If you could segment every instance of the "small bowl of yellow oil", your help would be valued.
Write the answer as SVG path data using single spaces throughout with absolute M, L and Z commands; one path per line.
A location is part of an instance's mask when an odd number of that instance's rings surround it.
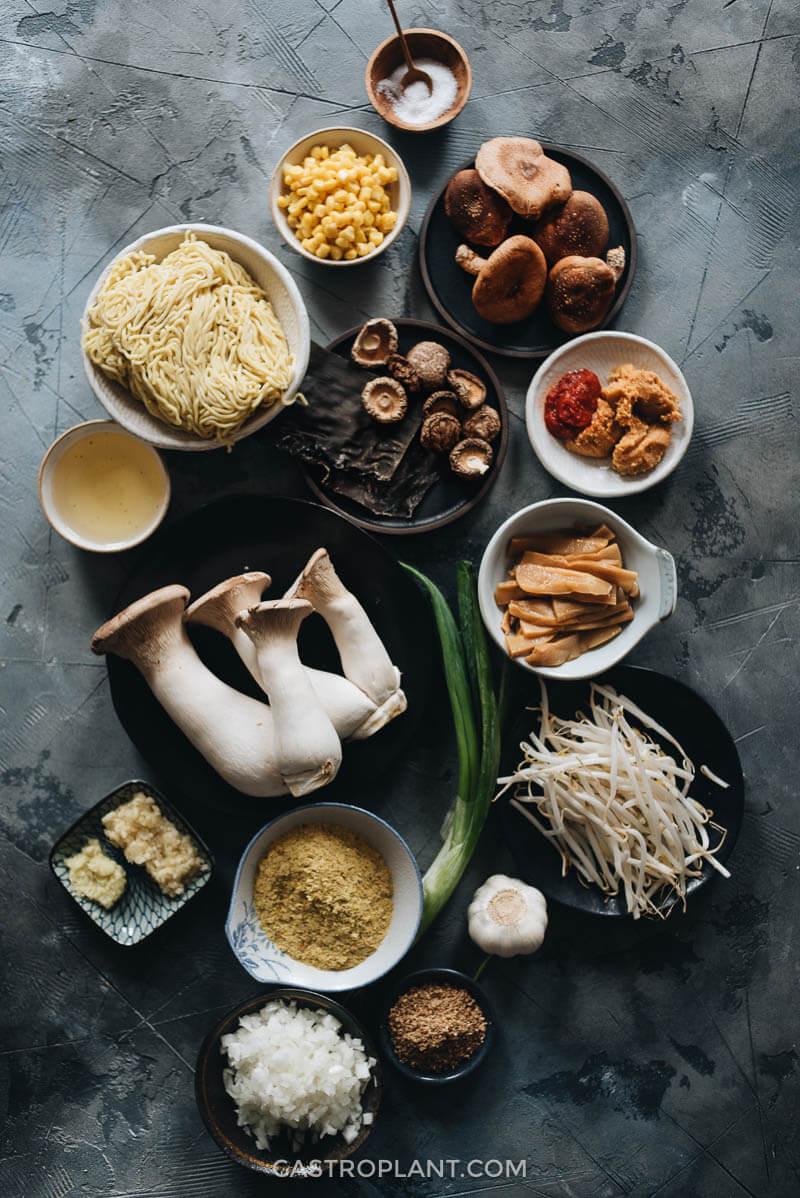
M 152 446 L 125 431 L 113 421 L 95 420 L 80 424 L 66 431 L 48 449 L 40 466 L 38 484 L 40 503 L 47 519 L 56 532 L 77 547 L 94 552 L 113 552 L 131 548 L 148 538 L 162 521 L 170 501 L 170 479 L 160 455 Z

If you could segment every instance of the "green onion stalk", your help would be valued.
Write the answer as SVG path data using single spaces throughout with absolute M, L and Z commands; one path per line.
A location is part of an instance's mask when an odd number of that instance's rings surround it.
M 474 567 L 463 560 L 457 566 L 457 592 L 460 629 L 443 594 L 431 580 L 411 566 L 404 566 L 428 592 L 440 641 L 445 679 L 452 710 L 458 757 L 458 791 L 442 827 L 443 844 L 423 879 L 424 906 L 418 937 L 422 935 L 454 892 L 476 847 L 492 801 L 499 769 L 501 740 L 499 707 L 503 708 L 507 674 L 505 662 L 499 704 L 495 694 L 487 641 L 479 611 Z

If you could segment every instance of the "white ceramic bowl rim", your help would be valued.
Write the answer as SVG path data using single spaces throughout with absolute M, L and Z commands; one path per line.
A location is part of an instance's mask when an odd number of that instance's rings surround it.
M 171 497 L 171 478 L 160 453 L 152 444 L 128 430 L 114 420 L 101 418 L 82 422 L 62 432 L 50 445 L 43 456 L 38 473 L 38 493 L 41 508 L 49 524 L 64 539 L 78 548 L 92 552 L 105 553 L 120 552 L 141 544 L 153 534 L 165 517 Z M 164 484 L 163 498 L 154 518 L 143 531 L 125 540 L 106 543 L 93 542 L 77 533 L 55 508 L 45 501 L 45 479 L 54 466 L 53 458 L 62 442 L 73 436 L 75 444 L 93 432 L 105 431 L 115 432 L 138 442 L 155 455 L 161 472 Z
M 267 830 L 288 816 L 322 807 L 343 809 L 366 817 L 370 820 L 379 823 L 391 833 L 405 851 L 416 876 L 419 900 L 419 915 L 400 954 L 386 969 L 370 978 L 369 983 L 357 983 L 352 987 L 336 987 L 336 990 L 358 988 L 363 984 L 371 984 L 390 972 L 405 956 L 415 940 L 422 917 L 424 897 L 421 872 L 415 857 L 406 841 L 394 827 L 381 817 L 372 812 L 352 804 L 321 800 L 292 808 L 276 816 L 260 828 L 253 836 L 241 854 L 234 879 L 225 925 L 225 933 L 230 947 L 245 969 L 231 940 L 230 931 L 231 921 L 234 916 L 241 876 L 248 857 L 255 844 Z M 289 980 L 282 984 L 305 990 L 313 988 L 295 980 Z
M 289 271 L 272 252 L 253 238 L 228 227 L 201 222 L 185 222 L 155 229 L 143 234 L 116 253 L 105 266 L 90 291 L 81 317 L 85 320 L 111 270 L 121 258 L 143 249 L 158 238 L 194 232 L 200 235 L 209 234 L 247 248 L 255 256 L 262 259 L 276 275 L 285 289 L 298 324 L 298 347 L 292 349 L 295 359 L 295 369 L 282 401 L 263 409 L 257 409 L 248 419 L 234 438 L 234 442 L 257 431 L 281 412 L 299 389 L 308 367 L 310 352 L 310 324 L 307 310 L 298 287 Z M 130 433 L 158 448 L 197 451 L 206 451 L 221 448 L 220 442 L 201 438 L 152 417 L 154 434 L 145 436 L 142 429 L 128 424 L 124 405 L 111 407 L 95 375 L 101 374 L 81 346 L 84 373 L 94 394 L 112 418 Z

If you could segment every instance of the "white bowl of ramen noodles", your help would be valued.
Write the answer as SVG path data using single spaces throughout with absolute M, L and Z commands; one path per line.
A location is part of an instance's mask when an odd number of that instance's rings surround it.
M 224 227 L 196 223 L 171 226 L 146 234 L 124 248 L 106 267 L 91 290 L 83 315 L 82 349 L 86 378 L 103 407 L 124 429 L 162 449 L 200 451 L 227 446 L 260 429 L 279 414 L 296 396 L 308 365 L 310 338 L 309 317 L 297 286 L 286 268 L 267 250 L 251 238 Z

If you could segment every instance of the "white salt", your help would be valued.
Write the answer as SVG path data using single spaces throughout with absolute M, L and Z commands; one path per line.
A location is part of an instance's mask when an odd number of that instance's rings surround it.
M 424 82 L 414 82 L 403 91 L 401 81 L 408 70 L 405 60 L 385 79 L 377 85 L 376 91 L 388 99 L 396 117 L 408 125 L 421 126 L 435 120 L 449 110 L 455 102 L 459 85 L 452 71 L 442 63 L 432 59 L 414 59 L 414 66 L 426 72 L 432 80 L 432 92 Z

